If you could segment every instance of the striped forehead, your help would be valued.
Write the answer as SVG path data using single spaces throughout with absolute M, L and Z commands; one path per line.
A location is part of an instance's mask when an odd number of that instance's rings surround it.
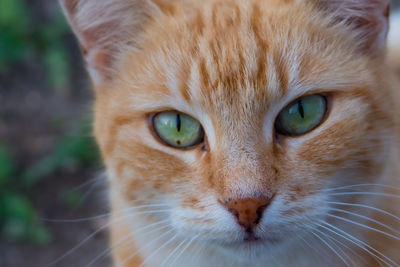
M 297 75 L 298 63 L 296 57 L 286 50 L 288 46 L 285 42 L 289 40 L 282 40 L 281 45 L 275 48 L 269 46 L 268 29 L 260 29 L 262 23 L 267 26 L 266 22 L 261 21 L 262 17 L 256 6 L 245 5 L 240 8 L 231 3 L 225 7 L 220 3 L 210 7 L 211 11 L 205 12 L 197 17 L 197 23 L 201 24 L 203 28 L 196 37 L 194 53 L 189 56 L 190 60 L 188 67 L 186 86 L 181 87 L 180 96 L 188 96 L 185 100 L 189 102 L 200 102 L 207 111 L 218 113 L 222 110 L 229 114 L 234 114 L 244 116 L 248 113 L 263 110 L 278 97 L 286 94 L 289 88 L 294 86 L 298 79 Z
M 191 19 L 180 23 L 185 24 L 177 30 L 184 32 L 181 36 L 182 40 L 174 36 L 173 43 L 167 50 L 169 54 L 165 70 L 169 91 L 191 105 L 196 104 L 209 111 L 225 109 L 230 113 L 243 113 L 243 106 L 249 111 L 263 110 L 283 97 L 296 97 L 312 89 L 340 89 L 359 86 L 363 79 L 355 79 L 364 67 L 356 57 L 348 54 L 351 47 L 343 45 L 342 50 L 339 43 L 344 43 L 344 40 L 335 41 L 332 31 L 324 33 L 323 21 L 317 24 L 304 15 L 297 18 L 288 17 L 289 10 L 280 15 L 260 8 L 256 2 L 249 1 L 239 6 L 233 2 L 225 1 L 207 5 Z
M 200 121 L 205 120 L 209 124 L 229 131 L 236 125 L 250 129 L 260 128 L 271 109 L 279 109 L 289 102 L 313 90 L 351 89 L 369 83 L 363 70 L 366 64 L 359 60 L 356 53 L 349 53 L 350 46 L 327 29 L 328 22 L 321 21 L 316 23 L 300 12 L 291 12 L 290 6 L 271 11 L 258 7 L 257 2 L 248 1 L 240 4 L 240 8 L 233 2 L 217 2 L 212 5 L 204 5 L 189 16 L 174 18 L 170 31 L 160 33 L 166 35 L 162 42 L 155 44 L 156 50 L 149 50 L 151 55 L 146 61 L 150 62 L 142 77 L 136 80 L 151 80 L 154 90 L 150 93 L 147 85 L 142 86 L 143 95 L 140 99 L 136 93 L 135 97 L 140 103 L 135 104 L 136 109 L 144 106 L 148 109 L 163 109 L 168 108 L 187 113 Z M 294 14 L 298 17 L 291 16 L 287 14 Z

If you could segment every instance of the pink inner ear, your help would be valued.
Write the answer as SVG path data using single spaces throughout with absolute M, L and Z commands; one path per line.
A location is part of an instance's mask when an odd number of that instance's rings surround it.
M 121 47 L 131 42 L 138 43 L 137 37 L 142 29 L 143 25 L 149 21 L 151 14 L 156 13 L 153 5 L 148 4 L 152 1 L 144 0 L 60 0 L 69 21 L 79 41 L 86 59 L 93 82 L 97 85 L 102 83 L 112 78 L 113 69 L 117 67 L 116 62 L 117 54 Z
M 78 4 L 78 0 L 69 0 L 65 1 L 62 1 L 62 3 L 65 7 L 69 14 L 74 14 L 76 13 L 76 9 Z
M 113 66 L 113 59 L 115 55 L 117 48 L 118 43 L 121 39 L 119 35 L 121 35 L 120 30 L 116 22 L 109 22 L 86 31 L 82 33 L 82 51 L 86 59 L 88 65 L 89 71 L 94 79 L 111 79 L 112 77 L 110 70 Z M 94 75 L 98 78 L 93 77 L 94 72 L 99 72 Z M 104 37 L 111 36 L 107 39 Z M 113 33 L 115 34 L 108 34 Z
M 93 48 L 88 51 L 85 57 L 86 58 L 88 70 L 93 80 L 96 84 L 100 84 L 105 80 L 112 80 L 112 73 L 110 70 L 112 67 L 112 55 L 108 51 L 110 50 L 106 48 L 101 49 L 97 48 Z
M 388 30 L 388 21 L 390 10 L 390 0 L 316 0 L 318 6 L 336 14 L 336 21 L 345 21 L 353 27 L 353 29 L 357 31 L 358 35 L 362 42 L 362 49 L 367 50 L 380 49 L 384 47 Z
M 361 36 L 363 41 L 362 48 L 365 50 L 369 50 L 384 47 L 388 30 L 387 16 L 379 16 L 381 17 L 375 16 L 377 17 L 368 17 L 370 18 L 358 17 L 352 18 L 348 21 L 355 25 L 355 29 L 361 30 Z

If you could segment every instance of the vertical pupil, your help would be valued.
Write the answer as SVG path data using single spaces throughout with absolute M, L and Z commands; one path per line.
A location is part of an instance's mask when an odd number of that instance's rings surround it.
M 177 119 L 176 117 L 177 123 L 177 125 L 176 126 L 179 133 L 181 129 L 181 121 L 180 114 L 177 114 Z
M 298 109 L 300 114 L 303 119 L 304 119 L 304 109 L 302 103 L 302 102 L 300 99 L 298 102 Z

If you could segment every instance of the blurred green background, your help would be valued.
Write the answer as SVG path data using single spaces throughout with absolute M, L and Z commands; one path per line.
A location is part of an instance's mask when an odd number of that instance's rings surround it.
M 103 189 L 104 179 L 101 175 L 101 165 L 99 161 L 98 151 L 91 133 L 91 90 L 79 49 L 56 0 L 0 0 L 0 252 L 0 266 L 43 266 L 57 259 L 89 235 L 106 223 L 106 219 L 81 222 L 55 222 L 50 220 L 82 218 L 107 213 L 106 197 Z M 107 242 L 106 233 L 101 233 L 91 239 L 75 252 L 59 261 L 55 266 L 84 266 L 106 248 Z M 107 266 L 108 260 L 98 261 L 97 266 Z

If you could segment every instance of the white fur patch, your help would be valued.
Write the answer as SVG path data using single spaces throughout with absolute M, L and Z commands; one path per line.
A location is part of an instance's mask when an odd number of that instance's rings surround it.
M 391 15 L 390 24 L 390 28 L 388 38 L 388 44 L 389 48 L 394 48 L 398 50 L 400 46 L 400 11 L 397 11 Z

